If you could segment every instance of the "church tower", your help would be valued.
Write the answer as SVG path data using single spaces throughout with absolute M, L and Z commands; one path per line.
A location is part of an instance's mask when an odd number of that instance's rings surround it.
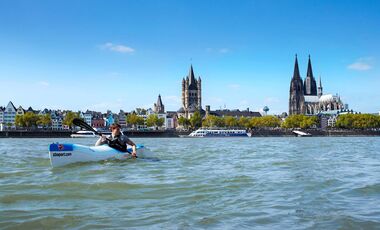
M 304 114 L 305 109 L 304 106 L 304 100 L 305 102 L 304 96 L 303 87 L 303 82 L 300 75 L 298 64 L 297 56 L 296 54 L 294 72 L 290 85 L 289 107 L 289 115 L 298 114 Z
M 317 95 L 317 90 L 316 81 L 313 75 L 312 67 L 311 63 L 310 54 L 309 56 L 308 65 L 307 74 L 304 83 L 304 95 L 318 96 Z
M 191 64 L 189 71 L 189 74 L 182 81 L 182 106 L 177 112 L 187 118 L 188 118 L 196 111 L 202 111 L 201 101 L 201 79 L 199 76 L 197 81 Z
M 165 113 L 164 106 L 161 99 L 161 97 L 159 94 L 157 101 L 158 102 L 154 104 L 154 112 L 160 114 L 161 114 Z

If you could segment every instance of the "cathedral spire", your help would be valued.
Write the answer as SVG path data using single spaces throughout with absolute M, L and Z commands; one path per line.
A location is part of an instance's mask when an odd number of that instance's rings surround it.
M 294 70 L 293 79 L 299 79 L 301 78 L 300 75 L 298 64 L 297 53 L 295 56 L 295 65 Z
M 318 97 L 321 97 L 323 94 L 323 89 L 321 81 L 321 76 L 319 76 L 319 80 L 318 93 Z
M 310 56 L 309 54 L 308 66 L 307 73 L 307 77 L 309 77 L 314 78 L 312 68 Z
M 315 78 L 314 79 L 312 68 L 310 54 L 309 56 L 308 65 L 306 77 L 304 83 L 304 94 L 307 95 L 317 96 L 317 86 Z

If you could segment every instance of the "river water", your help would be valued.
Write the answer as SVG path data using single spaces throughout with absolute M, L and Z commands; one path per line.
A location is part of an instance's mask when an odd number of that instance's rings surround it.
M 156 158 L 150 159 L 131 159 L 124 161 L 110 161 L 77 164 L 52 169 L 48 157 L 48 144 L 55 142 L 92 145 L 97 139 L 0 139 L 0 229 L 102 229 L 106 228 L 123 229 L 127 228 L 148 229 L 299 229 L 379 229 L 380 223 L 380 137 L 335 137 L 287 138 L 235 138 L 196 139 L 178 138 L 135 138 L 134 142 L 146 145 L 155 154 Z

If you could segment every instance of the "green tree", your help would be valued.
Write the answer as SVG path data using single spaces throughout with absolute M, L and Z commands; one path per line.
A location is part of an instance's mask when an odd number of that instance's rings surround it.
M 52 123 L 51 116 L 50 114 L 46 114 L 44 115 L 39 115 L 38 117 L 37 124 L 40 125 L 44 126 L 45 127 L 51 126 Z
M 182 126 L 186 129 L 187 129 L 190 124 L 190 121 L 186 118 L 181 116 L 181 117 L 178 118 L 178 124 Z
M 213 115 L 208 115 L 202 122 L 202 126 L 207 127 L 216 127 L 218 122 L 218 120 L 219 118 Z
M 155 114 L 152 114 L 148 116 L 146 122 L 147 126 L 150 127 L 154 126 L 155 128 L 157 127 L 161 127 L 164 123 L 165 119 L 163 118 L 157 118 L 159 117 Z
M 149 127 L 151 127 L 156 126 L 158 118 L 159 117 L 155 114 L 152 114 L 148 116 L 146 121 L 146 125 Z
M 145 121 L 143 117 L 139 116 L 138 116 L 137 120 L 137 124 L 141 126 L 144 125 Z
M 73 128 L 73 122 L 74 118 L 79 118 L 79 114 L 71 111 L 70 111 L 68 112 L 67 112 L 64 118 L 62 123 L 65 125 L 70 126 L 68 127 Z
M 165 121 L 165 119 L 163 118 L 158 118 L 156 124 L 158 127 L 162 127 L 164 125 Z
M 215 126 L 218 127 L 225 127 L 226 126 L 224 118 L 220 117 L 216 117 L 215 122 Z
M 250 127 L 250 123 L 249 118 L 245 117 L 240 117 L 238 121 L 239 128 L 240 127 L 248 128 Z
M 28 112 L 23 115 L 23 119 L 25 126 L 26 127 L 30 128 L 31 127 L 36 126 L 38 119 L 38 115 L 37 115 L 32 112 Z
M 318 117 L 314 116 L 307 116 L 300 114 L 302 115 L 292 115 L 286 118 L 284 122 L 283 122 L 281 126 L 284 128 L 308 128 L 318 125 Z
M 25 126 L 24 117 L 23 115 L 16 115 L 15 120 L 15 125 L 19 127 L 23 127 Z
M 238 126 L 238 120 L 234 117 L 230 116 L 226 116 L 225 118 L 224 116 L 224 122 L 227 127 L 234 127 Z
M 278 117 L 269 115 L 268 116 L 260 117 L 259 119 L 261 122 L 261 126 L 264 127 L 277 127 L 281 126 L 281 121 Z
M 141 118 L 134 113 L 131 113 L 127 115 L 126 120 L 128 124 L 133 125 L 131 126 L 135 129 L 137 124 L 139 124 L 140 120 L 139 118 Z
M 190 121 L 189 119 L 191 127 L 195 129 L 201 127 L 202 123 L 202 118 L 199 111 L 196 111 L 190 119 Z
M 370 114 L 344 114 L 338 116 L 336 124 L 336 127 L 348 129 L 352 129 L 353 128 L 358 129 L 379 128 L 380 128 L 380 117 Z

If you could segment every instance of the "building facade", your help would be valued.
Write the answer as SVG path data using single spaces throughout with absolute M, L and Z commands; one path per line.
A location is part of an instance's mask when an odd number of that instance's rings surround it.
M 338 95 L 326 94 L 325 96 L 323 93 L 323 89 L 322 85 L 321 78 L 319 78 L 319 83 L 318 88 L 313 73 L 310 55 L 309 56 L 307 72 L 306 76 L 305 81 L 302 80 L 299 69 L 297 56 L 296 54 L 294 70 L 293 76 L 291 80 L 289 94 L 289 115 L 300 114 L 315 115 L 323 111 L 336 110 L 344 109 L 348 109 L 348 106 L 345 106 Z
M 9 128 L 14 128 L 15 126 L 15 119 L 17 110 L 16 108 L 11 101 L 10 101 L 6 107 L 5 108 L 3 114 L 3 122 L 4 126 L 8 127 Z

